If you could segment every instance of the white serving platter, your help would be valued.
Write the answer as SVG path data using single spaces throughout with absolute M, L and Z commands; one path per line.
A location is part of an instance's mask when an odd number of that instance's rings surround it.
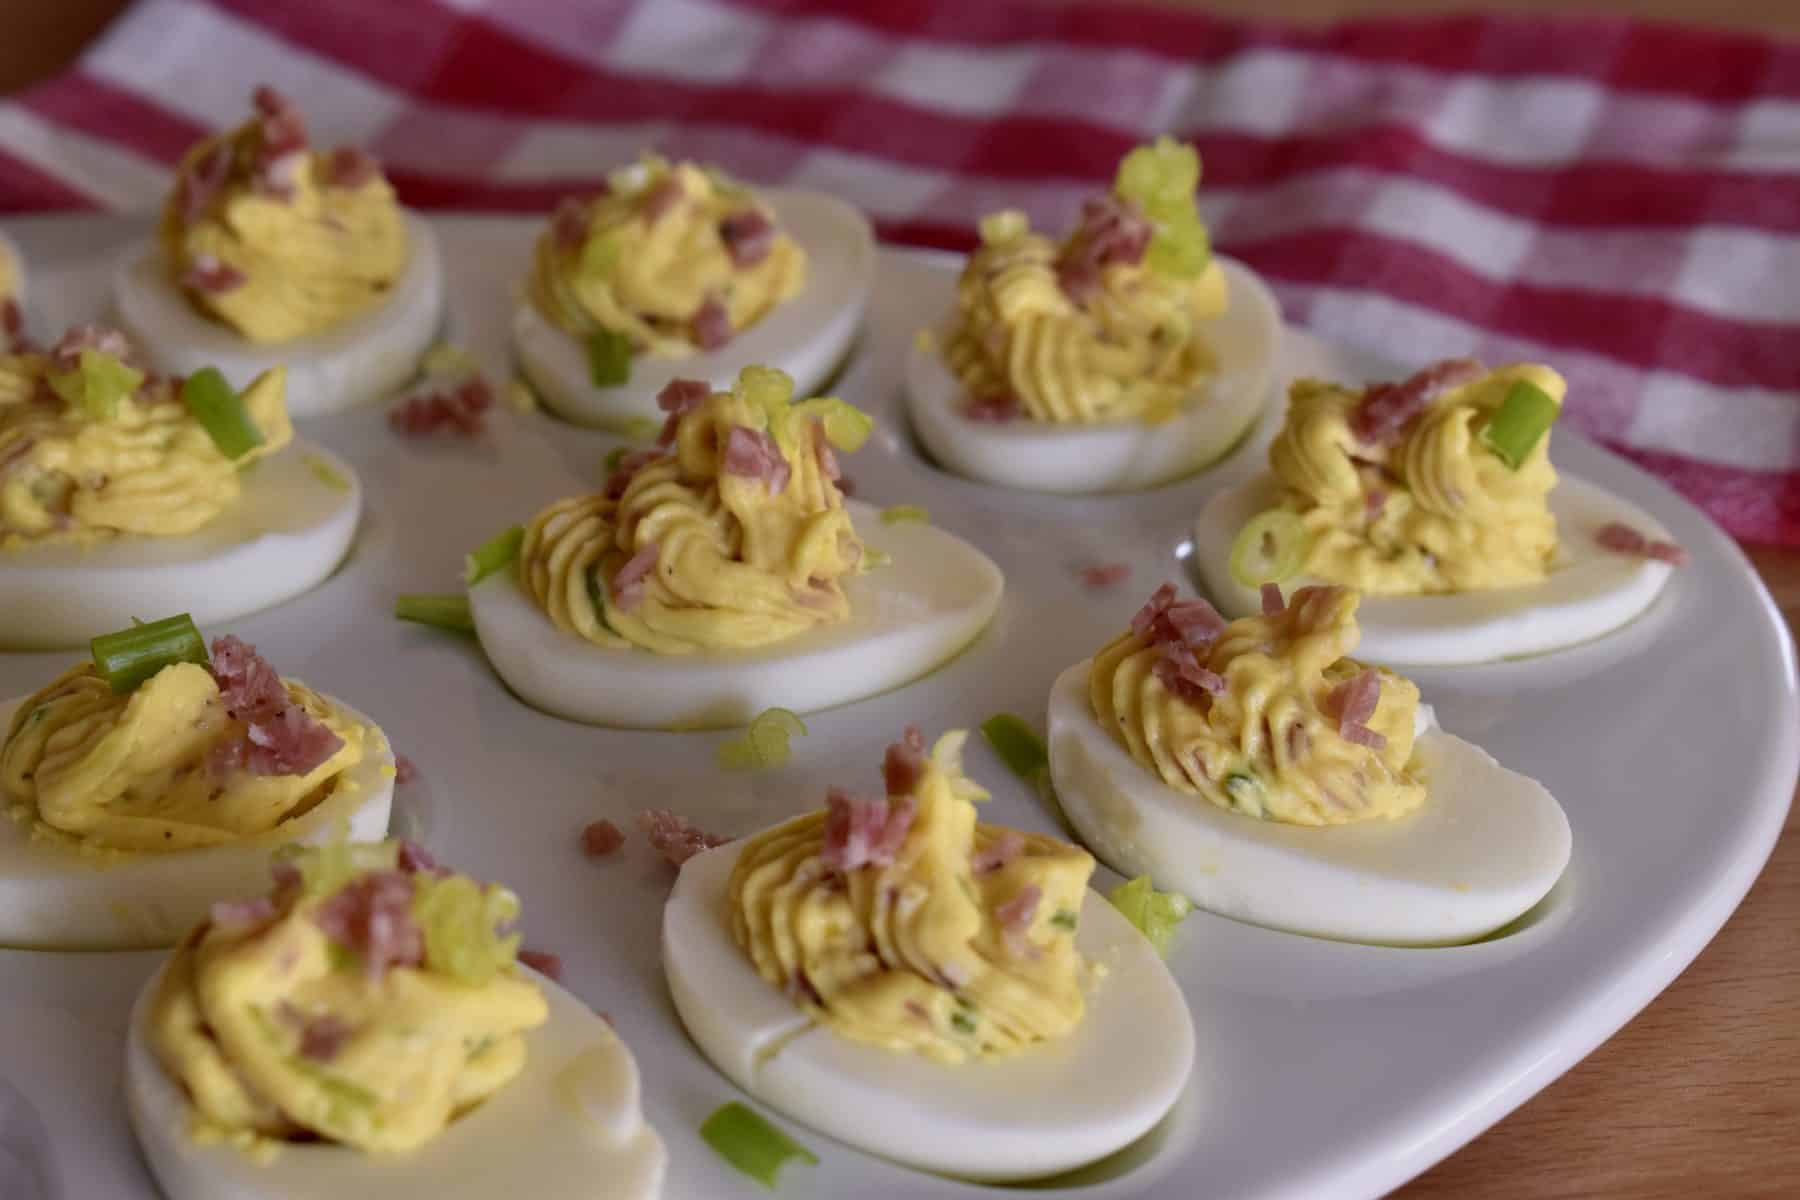
M 1371 1197 L 1392 1188 L 1469 1140 L 1595 1048 L 1678 974 L 1722 924 L 1759 871 L 1785 818 L 1800 754 L 1793 648 L 1770 600 L 1735 545 L 1660 483 L 1563 430 L 1555 443 L 1557 464 L 1630 498 L 1667 526 L 1693 556 L 1649 614 L 1621 633 L 1546 659 L 1412 671 L 1443 725 L 1545 783 L 1569 812 L 1574 861 L 1547 901 L 1503 937 L 1455 949 L 1388 949 L 1304 939 L 1197 913 L 1184 924 L 1170 959 L 1196 1020 L 1197 1071 L 1177 1111 L 1142 1144 L 1043 1190 L 1065 1197 Z M 871 784 L 883 746 L 911 721 L 932 733 L 1010 710 L 1040 722 L 1053 677 L 1114 634 L 1160 579 L 1193 583 L 1186 532 L 1205 497 L 1259 469 L 1276 413 L 1219 469 L 1145 494 L 1080 499 L 1007 492 L 945 474 L 923 459 L 902 419 L 901 366 L 916 329 L 937 324 L 952 289 L 954 259 L 884 251 L 867 329 L 835 391 L 877 415 L 877 435 L 845 464 L 865 501 L 926 504 L 934 521 L 981 546 L 1006 571 L 1006 594 L 992 628 L 943 670 L 891 693 L 814 716 L 785 770 L 726 776 L 709 765 L 722 733 L 633 733 L 591 729 L 537 713 L 506 692 L 472 641 L 392 621 L 394 593 L 456 589 L 463 553 L 552 498 L 595 484 L 614 439 L 535 414 L 495 413 L 490 434 L 472 442 L 403 439 L 389 432 L 380 407 L 300 423 L 303 432 L 353 463 L 366 489 L 364 522 L 348 562 L 317 591 L 233 625 L 276 664 L 370 713 L 425 777 L 398 798 L 401 819 L 444 859 L 520 892 L 528 944 L 563 955 L 568 988 L 612 1017 L 643 1068 L 647 1111 L 671 1152 L 668 1196 L 691 1200 L 765 1195 L 698 1140 L 700 1121 L 738 1093 L 683 1034 L 659 971 L 658 928 L 672 873 L 636 835 L 615 861 L 586 862 L 576 832 L 601 816 L 627 827 L 639 807 L 669 807 L 716 831 L 744 833 L 820 804 L 827 783 Z M 128 1133 L 120 1082 L 130 1002 L 160 955 L 0 953 L 0 1193 L 12 1197 L 152 1197 L 156 1192 Z M 536 220 L 436 218 L 449 275 L 450 333 L 502 375 L 514 293 Z M 144 219 L 77 217 L 9 221 L 31 270 L 32 326 L 39 334 L 99 314 L 114 256 L 144 234 Z M 905 1170 L 796 1129 L 822 1163 L 787 1170 L 781 1196 L 973 1197 L 991 1190 Z M 1051 831 L 1056 817 L 978 744 L 968 766 L 995 794 L 985 819 Z M 1290 332 L 1275 374 L 1368 375 L 1382 366 Z M 61 653 L 0 655 L 0 698 L 31 691 L 71 658 Z M 1128 561 L 1131 581 L 1101 592 L 1082 586 L 1078 567 Z

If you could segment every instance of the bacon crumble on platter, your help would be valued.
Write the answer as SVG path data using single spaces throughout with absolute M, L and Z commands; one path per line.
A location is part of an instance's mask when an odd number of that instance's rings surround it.
M 415 763 L 407 756 L 403 754 L 395 754 L 395 783 L 402 786 L 415 782 L 419 777 L 420 773 Z
M 336 754 L 343 744 L 337 735 L 291 699 L 277 672 L 248 644 L 231 634 L 213 640 L 211 671 L 229 715 L 246 726 L 241 737 L 219 743 L 214 750 L 214 768 L 242 767 L 257 775 L 306 775 Z
M 1032 949 L 1025 937 L 1042 901 L 1042 889 L 1036 883 L 1028 885 L 1011 898 L 995 908 L 994 915 L 1009 949 L 1015 954 L 1030 953 Z
M 584 855 L 592 860 L 609 857 L 617 853 L 626 842 L 626 834 L 610 820 L 601 819 L 588 824 L 581 832 L 581 847 Z
M 651 844 L 670 864 L 678 868 L 689 859 L 705 850 L 726 844 L 731 838 L 706 833 L 679 816 L 666 810 L 648 809 L 640 812 L 637 817 L 637 824 Z
M 1483 374 L 1484 369 L 1478 361 L 1469 358 L 1445 359 L 1426 367 L 1399 383 L 1383 382 L 1369 386 L 1351 417 L 1351 430 L 1362 442 L 1374 445 L 1387 444 L 1441 392 L 1472 382 Z
M 1077 572 L 1082 582 L 1088 587 L 1098 589 L 1108 588 L 1124 582 L 1129 578 L 1132 570 L 1129 564 L 1121 563 L 1104 563 L 1080 567 Z
M 1017 395 L 1009 391 L 998 391 L 979 396 L 970 401 L 963 410 L 965 418 L 978 423 L 1006 423 L 1017 419 L 1021 412 L 1021 404 Z
M 408 436 L 427 435 L 444 429 L 466 437 L 478 435 L 486 429 L 486 412 L 493 404 L 493 392 L 485 378 L 477 373 L 455 381 L 440 383 L 412 394 L 388 412 L 388 422 L 395 431 Z
M 1639 531 L 1621 522 L 1610 522 L 1595 533 L 1595 540 L 1602 547 L 1622 554 L 1648 558 L 1664 562 L 1677 567 L 1684 566 L 1688 560 L 1687 551 L 1677 543 L 1650 539 Z

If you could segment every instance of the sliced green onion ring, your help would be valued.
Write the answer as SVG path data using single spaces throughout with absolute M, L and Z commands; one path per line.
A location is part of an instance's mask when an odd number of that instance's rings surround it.
M 336 491 L 347 492 L 352 490 L 351 482 L 329 462 L 320 456 L 310 454 L 304 459 L 313 476 L 326 486 Z
M 742 1103 L 730 1102 L 715 1110 L 700 1127 L 701 1138 L 734 1167 L 766 1187 L 773 1189 L 782 1167 L 790 1160 L 817 1166 L 818 1157 Z
M 597 387 L 609 387 L 623 385 L 629 381 L 631 374 L 632 344 L 627 336 L 608 329 L 600 329 L 588 337 L 586 345 L 591 382 Z
M 491 539 L 465 557 L 464 570 L 465 583 L 472 586 L 509 565 L 517 558 L 524 538 L 524 529 L 522 525 L 513 525 Z
M 1193 907 L 1192 902 L 1179 893 L 1158 891 L 1149 876 L 1140 876 L 1114 888 L 1108 895 L 1109 900 L 1131 924 L 1142 932 L 1161 956 L 1166 956 L 1176 928 Z
M 447 630 L 472 633 L 475 629 L 467 594 L 403 594 L 396 597 L 394 615 L 399 619 Z
M 717 752 L 717 764 L 727 770 L 745 770 L 781 767 L 789 761 L 791 754 L 790 739 L 795 736 L 804 736 L 809 732 L 800 717 L 788 709 L 776 707 L 764 710 L 751 721 L 743 736 L 721 744 Z
M 1309 534 L 1299 516 L 1284 509 L 1271 509 L 1258 514 L 1245 524 L 1237 536 L 1230 551 L 1229 568 L 1234 579 L 1245 587 L 1256 588 L 1268 582 L 1281 583 L 1301 570 L 1304 564 Z
M 182 384 L 181 401 L 206 431 L 220 452 L 229 459 L 235 460 L 264 443 L 264 438 L 238 393 L 233 390 L 217 368 L 207 367 L 189 376 Z
M 1505 399 L 1481 431 L 1481 441 L 1512 470 L 1517 471 L 1558 417 L 1561 408 L 1550 395 L 1532 383 L 1521 380 L 1512 385 Z
M 115 693 L 128 693 L 169 665 L 186 661 L 206 666 L 209 662 L 205 641 L 189 614 L 182 614 L 92 638 L 90 648 L 96 668 Z
M 989 718 L 981 724 L 980 729 L 984 738 L 1011 771 L 1022 780 L 1033 783 L 1048 766 L 1047 752 L 1044 742 L 1028 723 L 1014 714 L 1002 713 Z
M 902 504 L 881 509 L 880 518 L 884 524 L 890 525 L 909 522 L 929 524 L 930 518 L 929 511 L 920 505 Z

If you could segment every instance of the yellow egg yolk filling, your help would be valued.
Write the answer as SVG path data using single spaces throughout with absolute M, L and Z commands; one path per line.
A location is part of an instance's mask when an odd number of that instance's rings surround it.
M 1198 796 L 1220 809 L 1286 824 L 1324 826 L 1401 817 L 1426 800 L 1426 786 L 1412 757 L 1419 692 L 1411 681 L 1347 657 L 1360 640 L 1355 615 L 1360 596 L 1344 587 L 1300 588 L 1281 612 L 1232 621 L 1211 643 L 1195 650 L 1198 665 L 1224 681 L 1216 694 L 1183 695 L 1171 689 L 1156 669 L 1164 650 L 1147 634 L 1128 631 L 1093 656 L 1088 696 L 1095 720 L 1141 764 L 1170 787 Z M 1333 697 L 1358 674 L 1373 669 L 1379 671 L 1379 703 L 1362 725 L 1384 743 L 1377 749 L 1345 737 Z
M 1515 469 L 1482 443 L 1481 433 L 1517 383 L 1531 384 L 1560 405 L 1567 389 L 1562 377 L 1547 367 L 1517 364 L 1443 390 L 1390 440 L 1369 443 L 1355 433 L 1354 416 L 1365 392 L 1315 380 L 1301 380 L 1291 388 L 1287 421 L 1270 449 L 1269 464 L 1282 489 L 1282 507 L 1299 515 L 1307 540 L 1301 569 L 1306 575 L 1378 595 L 1436 594 L 1529 585 L 1544 579 L 1556 555 L 1558 530 L 1547 500 L 1558 479 L 1548 457 L 1549 432 L 1542 435 Z
M 728 885 L 735 938 L 766 981 L 783 990 L 816 1019 L 846 1038 L 947 1063 L 1009 1055 L 1071 1034 L 1084 1014 L 1083 985 L 1090 971 L 1075 946 L 1075 931 L 1094 861 L 1086 852 L 1052 838 L 977 824 L 975 804 L 988 794 L 964 775 L 960 759 L 965 733 L 946 733 L 932 750 L 910 793 L 916 815 L 890 863 L 840 871 L 826 865 L 827 813 L 809 813 L 747 841 Z M 999 865 L 977 866 L 1005 838 L 1016 850 Z M 1016 910 L 1010 930 L 1002 918 L 1030 892 L 1036 896 L 1022 922 Z
M 190 662 L 169 665 L 131 692 L 116 694 L 90 663 L 77 666 L 26 700 L 17 710 L 0 753 L 0 791 L 16 819 L 31 821 L 40 835 L 99 849 L 154 853 L 222 845 L 264 834 L 312 809 L 329 794 L 334 780 L 368 754 L 371 731 L 298 682 L 284 682 L 290 699 L 337 735 L 342 744 L 331 757 L 303 775 L 258 775 L 242 769 L 220 770 L 210 758 L 220 742 L 242 736 L 244 728 L 227 713 L 218 685 L 206 668 Z
M 614 174 L 607 191 L 564 208 L 536 244 L 527 288 L 530 301 L 548 321 L 579 340 L 603 330 L 627 339 L 632 349 L 665 358 L 682 358 L 707 347 L 695 327 L 698 315 L 710 304 L 721 309 L 727 334 L 744 331 L 804 288 L 808 268 L 806 252 L 787 234 L 774 228 L 774 214 L 745 189 L 714 172 L 686 162 L 672 165 L 651 155 L 638 165 Z M 751 240 L 737 241 L 734 230 L 767 226 Z
M 515 1078 L 526 1062 L 525 1033 L 547 1021 L 548 1007 L 536 982 L 510 969 L 516 934 L 502 941 L 496 963 L 476 976 L 440 970 L 433 928 L 425 925 L 423 961 L 373 972 L 328 934 L 325 912 L 344 891 L 366 883 L 355 874 L 326 891 L 309 886 L 297 896 L 279 892 L 268 914 L 245 927 L 201 926 L 171 957 L 153 1001 L 149 1023 L 151 1049 L 192 1103 L 195 1134 L 254 1142 L 291 1140 L 304 1134 L 379 1154 L 412 1152 Z M 477 921 L 493 914 L 492 892 L 463 877 L 401 876 L 392 844 L 353 848 L 393 885 L 412 889 L 410 924 L 426 923 L 427 894 L 445 888 L 462 893 Z
M 285 369 L 277 366 L 253 380 L 240 399 L 264 441 L 235 460 L 225 457 L 167 379 L 146 375 L 137 390 L 117 399 L 110 412 L 98 411 L 58 394 L 51 381 L 62 374 L 50 356 L 27 353 L 0 356 L 0 548 L 9 549 L 51 541 L 91 541 L 120 534 L 179 536 L 195 532 L 233 505 L 241 494 L 240 468 L 287 446 L 293 432 L 285 402 Z
M 14 321 L 22 324 L 23 314 L 19 304 L 19 296 L 22 286 L 22 267 L 7 245 L 0 244 L 0 353 L 6 352 L 11 345 L 18 330 L 12 327 Z
M 849 618 L 849 605 L 841 581 L 866 568 L 866 556 L 834 480 L 830 444 L 841 415 L 866 432 L 866 419 L 832 398 L 791 402 L 792 382 L 777 370 L 748 368 L 733 391 L 714 393 L 676 419 L 671 446 L 634 470 L 616 498 L 604 493 L 565 499 L 538 513 L 526 527 L 517 565 L 520 582 L 558 628 L 600 645 L 670 654 L 751 649 Z M 779 492 L 768 477 L 735 473 L 725 468 L 733 435 L 753 434 L 787 469 Z M 653 555 L 653 564 L 635 589 L 617 586 L 623 568 Z M 855 448 L 863 433 L 837 437 L 841 448 Z
M 346 148 L 327 153 L 310 149 L 295 112 L 266 112 L 236 129 L 199 142 L 181 160 L 176 190 L 165 205 L 159 234 L 166 269 L 198 310 L 259 344 L 281 343 L 331 329 L 370 311 L 387 297 L 408 264 L 409 248 L 405 220 L 391 185 L 367 156 Z M 278 122 L 290 122 L 291 141 L 277 146 Z

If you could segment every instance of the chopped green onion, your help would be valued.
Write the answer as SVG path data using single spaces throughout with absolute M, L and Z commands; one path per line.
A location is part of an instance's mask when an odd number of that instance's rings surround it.
M 597 387 L 619 386 L 628 382 L 631 376 L 632 343 L 627 336 L 608 329 L 600 329 L 587 339 L 587 353 L 591 381 Z
M 203 427 L 221 453 L 234 461 L 264 443 L 264 438 L 239 395 L 230 386 L 217 368 L 207 367 L 189 376 L 181 387 L 181 401 Z
M 929 523 L 930 517 L 928 510 L 918 505 L 903 504 L 884 508 L 879 515 L 884 524 L 890 525 L 908 522 Z
M 1281 583 L 1303 568 L 1309 538 L 1303 522 L 1296 514 L 1283 509 L 1271 509 L 1259 514 L 1246 523 L 1235 539 L 1230 552 L 1229 567 L 1232 576 L 1245 587 L 1256 588 L 1267 582 Z
M 1191 901 L 1179 893 L 1157 891 L 1149 876 L 1140 876 L 1113 889 L 1107 898 L 1131 924 L 1142 932 L 1161 956 L 1166 956 L 1172 938 L 1177 926 L 1193 907 Z
M 663 427 L 663 423 L 647 417 L 630 417 L 623 421 L 619 427 L 625 436 L 635 442 L 644 442 L 656 437 Z
M 465 583 L 472 586 L 494 573 L 511 564 L 518 556 L 524 537 L 523 525 L 513 525 L 488 541 L 471 554 L 465 556 L 464 573 Z
M 501 932 L 517 918 L 520 904 L 514 894 L 500 885 L 482 885 L 465 876 L 415 875 L 412 914 L 424 937 L 426 963 L 433 970 L 471 986 L 485 985 L 502 969 L 515 961 L 521 934 Z
M 1512 470 L 1517 470 L 1556 420 L 1560 410 L 1558 403 L 1546 392 L 1530 382 L 1521 380 L 1513 384 L 1505 399 L 1481 431 L 1481 440 Z
M 52 390 L 70 405 L 81 407 L 87 415 L 96 420 L 110 420 L 115 416 L 121 400 L 135 393 L 144 380 L 143 372 L 129 366 L 115 356 L 93 348 L 80 351 L 77 366 L 72 370 L 50 374 L 49 380 Z
M 811 1151 L 793 1140 L 754 1111 L 741 1103 L 730 1102 L 715 1110 L 700 1127 L 701 1138 L 733 1166 L 764 1186 L 772 1189 L 783 1166 L 791 1160 L 817 1166 L 818 1159 Z
M 474 632 L 475 628 L 471 613 L 468 597 L 464 594 L 403 594 L 396 597 L 395 616 L 399 619 L 457 632 Z
M 1158 273 L 1172 278 L 1193 279 L 1202 274 L 1211 258 L 1208 236 L 1195 204 L 1195 194 L 1201 175 L 1200 159 L 1193 147 L 1164 136 L 1151 145 L 1135 148 L 1121 162 L 1114 185 L 1115 194 L 1138 204 L 1155 229 L 1144 259 L 1147 266 Z
M 336 491 L 349 493 L 352 484 L 333 465 L 318 455 L 308 454 L 305 459 L 307 465 L 312 474 L 322 483 Z
M 609 475 L 616 471 L 625 457 L 630 452 L 626 446 L 619 446 L 608 452 L 603 462 L 604 472 Z
M 428 376 L 449 376 L 472 375 L 480 372 L 481 364 L 468 350 L 461 346 L 450 342 L 440 342 L 431 347 L 420 360 L 421 373 Z
M 957 1009 L 951 1013 L 951 1026 L 959 1032 L 973 1035 L 978 1029 L 978 1021 L 976 1017 L 961 1009 Z
M 1078 928 L 1078 913 L 1065 909 L 1055 912 L 1050 919 L 1050 924 L 1057 928 L 1072 932 Z
M 204 665 L 209 663 L 205 642 L 189 614 L 183 614 L 92 638 L 90 644 L 93 660 L 99 672 L 115 693 L 128 693 L 169 665 L 186 662 Z
M 796 714 L 784 708 L 765 709 L 751 721 L 743 737 L 723 743 L 718 747 L 717 762 L 721 767 L 730 770 L 743 770 L 781 767 L 790 759 L 790 737 L 807 735 L 807 727 Z
M 867 413 L 836 397 L 827 396 L 804 400 L 792 406 L 793 416 L 800 419 L 815 418 L 821 420 L 828 442 L 837 449 L 850 454 L 860 449 L 872 432 L 875 422 Z
M 865 546 L 863 557 L 861 561 L 861 568 L 864 573 L 885 567 L 890 566 L 893 560 L 891 555 L 871 547 Z
M 1023 719 L 1010 713 L 1002 713 L 989 718 L 980 725 L 983 736 L 1009 769 L 1018 777 L 1032 783 L 1048 766 L 1047 752 L 1043 741 Z

